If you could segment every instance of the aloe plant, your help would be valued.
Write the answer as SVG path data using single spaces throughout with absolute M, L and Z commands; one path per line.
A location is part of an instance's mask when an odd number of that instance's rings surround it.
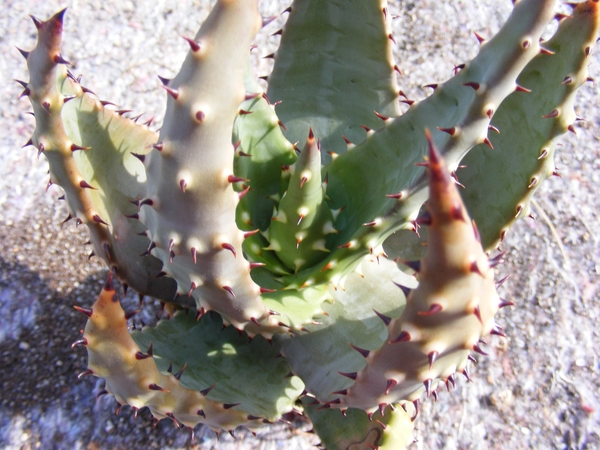
M 167 111 L 159 133 L 108 107 L 71 73 L 61 51 L 64 10 L 44 22 L 34 18 L 39 40 L 31 52 L 24 51 L 31 79 L 21 83 L 33 106 L 37 126 L 29 143 L 49 160 L 51 181 L 64 189 L 71 219 L 88 226 L 94 250 L 110 267 L 107 283 L 91 308 L 77 308 L 89 318 L 84 333 L 74 344 L 88 348 L 88 374 L 106 379 L 106 391 L 133 408 L 148 407 L 156 419 L 168 418 L 188 428 L 203 423 L 217 432 L 243 426 L 254 429 L 296 410 L 308 415 L 326 448 L 403 448 L 410 444 L 420 401 L 454 385 L 456 372 L 469 377 L 469 362 L 486 334 L 505 335 L 493 317 L 498 309 L 511 304 L 497 297 L 494 269 L 503 255 L 494 250 L 514 221 L 526 215 L 534 191 L 554 170 L 553 156 L 558 136 L 573 128 L 575 91 L 587 80 L 587 60 L 598 33 L 598 2 L 591 0 L 574 5 L 572 16 L 558 15 L 559 28 L 551 39 L 542 42 L 541 35 L 555 15 L 552 0 L 519 0 L 503 28 L 445 83 L 433 86 L 433 94 L 400 114 L 396 73 L 401 65 L 392 58 L 393 37 L 385 0 L 295 0 L 290 7 L 266 93 L 255 79 L 248 62 L 252 39 L 263 23 L 255 0 L 219 0 L 195 37 L 186 39 L 190 52 L 174 80 L 160 79 L 167 95 Z M 113 280 L 168 304 L 169 319 L 130 333 Z M 425 244 L 419 260 L 405 261 L 392 256 L 412 244 L 415 234 Z

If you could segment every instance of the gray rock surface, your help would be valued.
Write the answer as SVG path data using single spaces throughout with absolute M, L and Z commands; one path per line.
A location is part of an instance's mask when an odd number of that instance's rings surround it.
M 60 225 L 67 213 L 58 200 L 59 188 L 46 189 L 48 164 L 31 147 L 22 148 L 33 128 L 33 119 L 25 113 L 31 108 L 11 79 L 27 79 L 24 63 L 15 46 L 28 49 L 34 46 L 35 29 L 27 14 L 45 18 L 65 6 L 70 6 L 66 21 L 64 56 L 74 63 L 73 73 L 83 75 L 84 83 L 103 98 L 139 113 L 156 116 L 159 127 L 166 97 L 155 75 L 173 76 L 188 49 L 179 35 L 192 35 L 208 11 L 211 1 L 63 1 L 5 0 L 0 22 L 0 71 L 4 82 L 0 92 L 0 233 L 0 447 L 10 449 L 79 449 L 193 448 L 189 434 L 164 420 L 153 430 L 149 413 L 142 411 L 136 420 L 128 407 L 115 416 L 113 398 L 94 399 L 99 387 L 95 379 L 76 377 L 86 366 L 85 351 L 69 348 L 86 322 L 71 306 L 92 304 L 107 271 L 95 257 L 88 262 L 87 231 L 70 223 Z M 599 150 L 600 101 L 594 83 L 581 88 L 576 113 L 586 119 L 573 135 L 566 136 L 556 161 L 563 178 L 552 178 L 541 187 L 533 212 L 537 221 L 523 220 L 511 231 L 502 248 L 509 251 L 498 275 L 513 274 L 500 293 L 517 305 L 502 311 L 499 318 L 509 337 L 489 339 L 489 357 L 481 357 L 470 384 L 461 379 L 452 395 L 442 394 L 439 402 L 425 401 L 418 420 L 414 449 L 600 449 L 600 364 L 599 357 L 600 289 Z M 454 66 L 476 55 L 478 44 L 471 31 L 491 37 L 509 13 L 512 2 L 488 0 L 400 1 L 390 1 L 390 11 L 400 17 L 394 21 L 398 63 L 405 75 L 398 82 L 409 98 L 420 99 L 427 93 L 419 86 L 448 79 Z M 238 440 L 196 427 L 197 448 L 240 449 L 303 449 L 317 442 L 304 422 L 297 431 L 284 424 L 274 425 L 255 437 L 240 430 Z M 258 58 L 275 50 L 278 37 L 269 37 L 283 20 L 279 19 L 259 36 L 255 62 L 259 76 L 268 73 L 270 62 Z M 287 6 L 286 2 L 264 1 L 262 15 L 275 15 Z M 600 77 L 598 58 L 593 55 L 590 75 Z M 152 316 L 158 306 L 148 303 L 145 314 Z M 134 309 L 136 300 L 128 297 L 125 306 Z

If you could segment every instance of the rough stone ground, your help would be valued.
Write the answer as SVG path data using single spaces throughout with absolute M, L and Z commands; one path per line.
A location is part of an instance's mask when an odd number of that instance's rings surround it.
M 3 82 L 0 92 L 0 275 L 0 447 L 10 449 L 76 449 L 192 448 L 189 434 L 164 420 L 153 431 L 149 414 L 142 412 L 135 420 L 129 408 L 114 416 L 114 399 L 95 400 L 96 380 L 75 378 L 86 365 L 85 351 L 69 349 L 86 320 L 71 307 L 75 304 L 90 305 L 98 292 L 106 272 L 98 260 L 87 261 L 86 231 L 60 222 L 68 215 L 57 199 L 60 190 L 52 188 L 45 194 L 47 165 L 32 148 L 21 149 L 33 129 L 33 119 L 24 113 L 30 109 L 27 100 L 18 100 L 19 88 L 10 79 L 27 79 L 22 58 L 13 46 L 29 49 L 34 45 L 35 28 L 26 15 L 33 12 L 41 19 L 68 5 L 64 56 L 75 63 L 74 72 L 84 74 L 84 82 L 99 95 L 129 109 L 162 117 L 164 95 L 155 75 L 173 76 L 187 49 L 178 35 L 192 35 L 212 3 L 207 1 L 107 1 L 5 0 L 0 18 L 0 69 Z M 502 311 L 499 320 L 510 337 L 490 340 L 489 353 L 473 372 L 473 383 L 460 382 L 452 395 L 443 394 L 437 403 L 425 402 L 418 420 L 414 449 L 600 449 L 600 365 L 598 348 L 600 315 L 600 232 L 598 187 L 600 102 L 595 84 L 581 88 L 577 113 L 585 119 L 576 136 L 566 136 L 556 162 L 563 176 L 546 182 L 537 196 L 536 221 L 522 220 L 510 233 L 502 248 L 509 251 L 498 276 L 513 275 L 502 288 L 502 296 L 517 304 Z M 399 83 L 410 98 L 423 98 L 426 94 L 419 86 L 448 78 L 454 65 L 474 56 L 478 46 L 472 30 L 491 37 L 510 11 L 509 0 L 440 0 L 403 1 L 390 2 L 398 46 L 398 62 L 404 73 Z M 313 436 L 280 423 L 255 437 L 241 432 L 237 440 L 196 428 L 196 448 L 237 449 L 303 449 L 317 442 Z M 269 54 L 278 42 L 267 35 L 279 29 L 272 23 L 260 39 L 257 55 Z M 274 15 L 288 6 L 283 2 L 263 2 L 263 15 Z M 600 77 L 598 58 L 593 56 L 590 75 Z M 267 74 L 269 67 L 261 67 L 259 75 Z

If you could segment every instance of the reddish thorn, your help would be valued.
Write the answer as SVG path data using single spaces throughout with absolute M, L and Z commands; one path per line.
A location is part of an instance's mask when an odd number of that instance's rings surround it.
M 377 220 L 376 222 L 375 220 L 370 222 L 364 223 L 361 225 L 365 226 L 373 226 L 377 225 Z
M 285 131 L 287 131 L 287 129 L 284 124 L 283 124 L 281 120 L 277 120 L 279 121 L 277 122 L 280 127 Z
M 250 188 L 250 186 L 247 186 L 245 189 L 239 192 L 238 193 L 238 197 L 240 200 L 249 192 Z
M 43 24 L 44 23 L 32 15 L 30 15 L 30 17 L 33 21 L 35 25 L 38 30 L 42 28 Z
M 16 47 L 17 49 L 25 59 L 28 59 L 28 57 L 30 53 L 30 52 L 23 50 L 17 47 Z
M 78 346 L 87 346 L 88 344 L 88 342 L 86 338 L 82 338 L 72 343 L 71 348 L 74 348 Z
M 485 38 L 484 38 L 478 33 L 474 31 L 473 32 L 479 43 L 480 44 L 482 44 L 485 40 Z
M 192 39 L 188 38 L 184 36 L 181 36 L 189 45 L 192 52 L 197 52 L 200 50 L 200 46 L 198 42 L 197 42 Z
M 391 322 L 391 318 L 380 313 L 374 309 L 373 310 L 378 317 L 383 321 L 386 326 Z
M 187 363 L 185 363 L 181 369 L 176 373 L 173 375 L 176 380 L 180 380 L 181 377 L 183 373 L 187 366 Z
M 82 150 L 88 150 L 92 148 L 90 147 L 85 147 L 74 144 L 73 143 L 70 147 L 70 149 L 72 152 Z
M 171 88 L 168 86 L 164 84 L 163 83 L 162 88 L 166 90 L 169 95 L 174 99 L 176 100 L 177 99 L 179 95 L 179 91 L 176 89 Z
M 301 181 L 300 182 L 300 188 L 302 189 L 304 185 L 306 182 L 307 181 L 308 181 L 307 177 L 302 177 Z
M 498 128 L 492 125 L 488 125 L 488 130 L 490 130 L 495 132 L 499 134 L 500 134 L 500 132 Z
M 221 244 L 221 246 L 222 248 L 228 250 L 233 254 L 234 258 L 238 257 L 237 256 L 236 251 L 233 245 L 229 243 L 225 243 Z
M 413 290 L 409 288 L 398 283 L 394 282 L 393 283 L 402 290 L 406 298 L 409 294 L 409 293 Z
M 348 242 L 348 243 L 338 246 L 338 248 L 342 249 L 343 248 L 349 248 L 353 245 L 352 242 Z
M 363 357 L 367 358 L 370 352 L 369 350 L 363 349 L 354 345 L 350 343 L 349 345 L 355 350 L 360 353 Z
M 73 65 L 71 63 L 62 57 L 62 55 L 58 54 L 53 57 L 53 61 L 57 64 Z
M 476 91 L 480 88 L 480 84 L 477 82 L 465 82 L 467 83 L 462 83 L 463 86 L 471 87 L 472 88 Z
M 429 397 L 430 397 L 433 380 L 432 379 L 428 379 L 423 382 L 426 392 L 426 396 Z
M 274 53 L 270 53 L 272 54 L 269 54 L 263 57 L 263 59 L 273 59 L 275 58 L 275 54 Z
M 545 119 L 547 118 L 550 118 L 557 117 L 559 113 L 557 109 L 554 109 L 552 112 L 544 116 L 541 117 Z
M 197 261 L 197 251 L 195 247 L 192 247 L 191 249 L 191 253 L 194 265 Z
M 252 114 L 254 112 L 246 110 L 242 109 L 241 108 L 238 112 L 238 113 L 240 116 Z
M 259 231 L 259 229 L 254 229 L 256 230 L 247 231 L 243 232 L 243 236 L 245 240 L 247 238 L 258 233 Z M 261 262 L 260 264 L 262 264 Z
M 568 126 L 567 129 L 574 134 L 577 134 L 575 129 L 573 125 L 574 124 L 572 124 Z
M 92 217 L 93 221 L 97 223 L 100 223 L 104 225 L 108 225 L 105 221 L 104 222 L 98 214 L 94 214 Z
M 141 360 L 146 359 L 152 357 L 152 354 L 150 353 L 144 353 L 140 351 L 137 351 L 135 355 L 136 360 Z
M 239 405 L 241 403 L 224 403 L 223 405 L 224 409 L 230 409 L 234 407 Z
M 481 354 L 485 356 L 488 356 L 488 353 L 484 352 L 479 346 L 480 345 L 476 344 L 473 346 L 473 350 L 476 352 Z
M 188 292 L 188 298 L 192 296 L 193 292 L 197 287 L 196 283 L 195 282 L 191 282 L 191 284 L 190 288 Z
M 244 151 L 239 151 L 238 154 L 239 156 L 246 157 L 250 157 L 253 155 L 243 152 Z
M 424 85 L 423 87 L 432 88 L 433 90 L 437 89 L 438 85 L 438 84 L 435 83 L 433 84 Z
M 531 91 L 531 90 L 526 88 L 519 85 L 516 85 L 515 91 L 518 92 L 530 93 Z
M 339 374 L 345 377 L 349 378 L 353 380 L 356 380 L 357 376 L 357 372 L 350 373 L 342 372 L 336 372 Z
M 342 137 L 345 142 L 348 146 L 352 144 L 352 142 L 347 138 L 343 135 L 342 136 Z
M 385 197 L 393 199 L 401 199 L 403 197 L 403 193 L 401 192 L 397 192 L 399 193 L 391 194 L 385 194 Z
M 199 410 L 198 410 L 196 414 L 201 417 L 206 418 L 206 415 L 202 409 L 201 409 Z
M 91 317 L 93 313 L 93 311 L 90 307 L 90 309 L 84 308 L 76 305 L 75 304 L 74 309 L 84 314 L 88 317 Z
M 453 374 L 449 375 L 446 381 L 447 387 L 449 392 L 450 390 L 448 386 L 448 382 L 452 385 L 453 389 L 456 389 L 456 383 L 455 378 Z
M 246 182 L 250 181 L 244 178 L 238 177 L 234 175 L 229 175 L 227 180 L 228 180 L 229 183 Z
M 505 334 L 500 326 L 496 324 L 492 329 L 489 334 L 501 336 L 502 337 L 506 337 L 506 334 Z
M 89 376 L 94 374 L 94 372 L 90 369 L 89 368 L 78 374 L 77 378 L 80 379 L 86 376 Z
M 84 180 L 80 181 L 79 185 L 81 188 L 85 188 L 94 190 L 97 188 L 95 188 L 90 185 Z
M 478 362 L 476 358 L 470 354 L 469 354 L 467 358 L 469 358 L 467 359 L 475 364 L 479 363 Z
M 406 99 L 407 100 L 400 100 L 400 102 L 404 103 L 410 106 L 414 104 L 415 102 L 414 100 L 410 100 Z
M 557 177 L 562 178 L 562 175 L 556 170 L 555 169 L 552 173 L 552 176 L 556 176 Z
M 261 294 L 266 293 L 272 293 L 277 291 L 274 289 L 269 289 L 262 287 L 260 287 L 260 292 Z
M 484 277 L 484 276 L 479 267 L 477 263 L 477 261 L 472 261 L 470 264 L 469 268 L 470 272 L 475 273 L 476 273 L 481 276 Z
M 222 288 L 228 292 L 228 293 L 232 295 L 233 298 L 236 298 L 236 296 L 234 292 L 232 287 L 228 286 L 222 286 Z
M 158 142 L 154 144 L 151 144 L 150 147 L 154 149 L 159 151 L 159 152 L 163 150 L 164 148 L 164 143 L 162 142 Z
M 472 380 L 469 375 L 468 369 L 466 367 L 462 372 L 465 377 L 466 378 L 468 382 L 472 382 Z
M 331 392 L 332 395 L 347 395 L 348 391 L 347 389 L 342 389 L 342 390 Z
M 504 277 L 500 280 L 495 283 L 496 285 L 496 287 L 500 287 L 509 277 L 510 279 L 511 274 L 508 275 Z
M 403 74 L 399 67 L 396 65 L 394 65 L 394 69 L 398 74 L 402 76 Z
M 491 142 L 488 137 L 485 137 L 483 141 L 483 143 L 487 145 L 491 150 L 494 150 L 494 148 Z
M 480 306 L 478 305 L 474 308 L 473 313 L 477 318 L 480 323 L 483 324 L 481 315 Z
M 442 311 L 442 306 L 436 303 L 435 303 L 430 306 L 430 307 L 428 311 L 420 311 L 419 310 L 418 315 L 423 316 L 428 316 L 436 314 Z
M 203 122 L 205 118 L 205 113 L 202 111 L 198 111 L 195 113 L 195 117 L 196 119 L 199 123 L 203 123 Z
M 498 307 L 499 309 L 510 306 L 515 306 L 515 303 L 510 301 L 503 300 L 501 299 L 498 305 Z
M 492 119 L 494 112 L 494 110 L 492 109 L 488 109 L 486 112 L 487 117 L 490 119 Z
M 388 395 L 389 393 L 393 388 L 393 387 L 397 385 L 397 381 L 392 379 L 388 379 L 386 384 L 385 395 Z
M 262 326 L 258 320 L 254 317 L 251 317 L 250 320 L 252 322 L 258 326 Z
M 382 120 L 385 121 L 389 120 L 389 117 L 387 116 L 385 116 L 381 114 L 376 111 L 373 111 L 376 116 Z
M 148 385 L 148 388 L 151 390 L 166 392 L 170 392 L 169 391 L 165 389 L 154 383 L 152 383 Z
M 47 102 L 43 102 L 42 105 L 43 109 L 49 114 L 51 114 L 51 107 L 50 103 L 46 101 Z
M 437 129 L 448 134 L 452 136 L 456 133 L 456 127 L 447 128 L 437 127 Z
M 429 365 L 429 369 L 431 370 L 433 365 L 439 354 L 437 351 L 431 351 L 428 355 Z
M 465 222 L 466 222 L 466 219 L 464 211 L 461 204 L 456 204 L 452 206 L 451 211 L 451 217 L 455 220 L 459 220 Z M 456 179 L 455 182 L 460 185 L 457 181 Z
M 389 38 L 395 45 L 396 43 L 396 41 L 392 33 L 391 32 L 388 36 L 388 40 Z

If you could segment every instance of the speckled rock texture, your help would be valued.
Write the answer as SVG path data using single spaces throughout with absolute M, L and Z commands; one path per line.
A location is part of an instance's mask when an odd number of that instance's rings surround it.
M 147 118 L 156 116 L 155 127 L 159 128 L 166 98 L 156 75 L 173 77 L 188 48 L 179 35 L 192 35 L 210 9 L 210 0 L 117 2 L 5 0 L 0 18 L 0 71 L 3 82 L 0 95 L 0 250 L 0 447 L 10 449 L 131 449 L 135 448 L 310 449 L 319 440 L 305 431 L 311 427 L 299 417 L 289 417 L 296 427 L 283 423 L 266 428 L 255 437 L 245 431 L 217 437 L 212 431 L 197 427 L 193 444 L 189 433 L 164 420 L 153 430 L 150 414 L 142 410 L 136 419 L 128 406 L 115 416 L 115 399 L 95 396 L 101 389 L 95 378 L 76 378 L 86 366 L 85 350 L 69 348 L 86 322 L 71 306 L 91 306 L 102 285 L 106 270 L 96 257 L 88 261 L 87 231 L 71 222 L 61 225 L 68 214 L 58 200 L 60 190 L 51 186 L 46 193 L 47 163 L 32 147 L 22 149 L 34 126 L 28 101 L 18 99 L 20 87 L 10 79 L 26 79 L 25 63 L 15 46 L 28 49 L 34 46 L 35 29 L 27 14 L 45 18 L 67 5 L 64 56 L 75 64 L 72 71 L 100 96 Z M 424 401 L 417 424 L 415 449 L 600 449 L 600 362 L 599 357 L 600 287 L 599 148 L 600 99 L 597 86 L 590 82 L 579 91 L 577 114 L 585 119 L 558 149 L 557 165 L 563 178 L 554 177 L 542 186 L 533 206 L 536 220 L 524 219 L 510 232 L 501 249 L 509 251 L 497 277 L 512 276 L 501 288 L 500 295 L 517 306 L 503 309 L 497 318 L 509 337 L 488 340 L 489 357 L 481 357 L 469 383 L 461 379 L 453 395 L 441 395 L 439 402 Z M 474 56 L 479 45 L 472 31 L 488 37 L 495 33 L 511 9 L 511 0 L 389 0 L 391 12 L 399 16 L 393 23 L 397 44 L 396 58 L 404 75 L 397 81 L 410 99 L 421 99 L 427 94 L 421 86 L 446 80 L 455 66 Z M 279 37 L 269 37 L 283 21 L 279 19 L 260 34 L 254 62 L 258 75 L 268 75 L 270 61 L 259 58 L 275 50 Z M 261 12 L 264 16 L 276 15 L 288 6 L 284 1 L 263 1 Z M 147 300 L 140 316 L 147 324 L 160 314 L 159 305 Z M 600 79 L 600 63 L 593 54 L 590 75 Z M 137 297 L 131 295 L 123 302 L 128 311 L 137 308 Z

